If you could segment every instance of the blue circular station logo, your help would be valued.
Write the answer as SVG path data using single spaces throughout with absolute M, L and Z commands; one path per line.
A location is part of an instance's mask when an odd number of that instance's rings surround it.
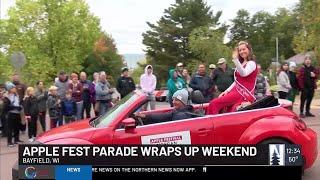
M 32 166 L 28 167 L 25 169 L 25 176 L 29 179 L 34 179 L 36 176 L 37 175 L 36 168 Z

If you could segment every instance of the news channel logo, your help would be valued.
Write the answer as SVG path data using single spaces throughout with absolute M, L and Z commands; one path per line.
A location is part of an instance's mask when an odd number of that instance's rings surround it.
M 285 145 L 283 144 L 269 144 L 269 165 L 274 166 L 284 166 L 285 164 Z
M 36 168 L 32 166 L 30 166 L 26 168 L 25 171 L 25 175 L 27 179 L 32 179 L 36 178 L 37 174 Z

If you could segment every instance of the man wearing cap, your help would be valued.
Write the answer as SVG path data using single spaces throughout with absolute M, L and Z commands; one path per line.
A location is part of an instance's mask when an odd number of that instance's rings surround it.
M 183 77 L 182 73 L 183 75 L 183 70 L 184 68 L 183 63 L 179 62 L 178 64 L 177 62 L 176 69 L 177 72 L 179 77 L 182 78 Z
M 176 91 L 173 96 L 173 102 L 174 108 L 172 111 L 164 113 L 160 113 L 146 114 L 136 113 L 136 116 L 145 119 L 145 124 L 161 123 L 162 122 L 172 121 L 186 119 L 193 117 L 188 113 L 192 111 L 192 106 L 188 105 L 187 106 L 188 98 L 188 92 L 185 88 L 180 90 Z
M 224 92 L 234 81 L 234 73 L 232 69 L 227 66 L 227 63 L 225 59 L 224 58 L 220 58 L 218 61 L 218 68 L 216 69 L 215 70 L 212 76 L 212 78 L 214 82 L 216 91 L 219 91 L 219 93 Z
M 211 64 L 209 65 L 210 73 L 209 74 L 211 78 L 213 78 L 213 74 L 216 68 L 216 65 L 215 64 Z
M 134 81 L 131 76 L 130 78 L 128 71 L 130 70 L 126 67 L 123 67 L 121 71 L 122 73 L 120 77 L 118 78 L 116 86 L 117 91 L 120 93 L 121 97 L 122 98 L 123 98 L 128 94 L 135 90 L 135 85 Z

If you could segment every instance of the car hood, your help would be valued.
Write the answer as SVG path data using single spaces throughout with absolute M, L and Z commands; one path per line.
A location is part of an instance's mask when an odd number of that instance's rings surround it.
M 84 119 L 86 120 L 82 120 L 78 121 L 65 125 L 52 129 L 42 134 L 36 138 L 36 141 L 43 143 L 60 139 L 75 138 L 77 139 L 88 140 L 90 139 L 93 133 L 94 129 L 93 127 L 89 125 L 89 119 Z

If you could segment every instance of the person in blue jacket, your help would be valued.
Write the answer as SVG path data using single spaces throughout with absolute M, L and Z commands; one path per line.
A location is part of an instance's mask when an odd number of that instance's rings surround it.
M 75 121 L 76 111 L 77 111 L 76 102 L 72 99 L 71 94 L 72 93 L 68 93 L 67 92 L 66 97 L 61 103 L 61 112 L 64 117 L 66 125 L 67 124 Z

